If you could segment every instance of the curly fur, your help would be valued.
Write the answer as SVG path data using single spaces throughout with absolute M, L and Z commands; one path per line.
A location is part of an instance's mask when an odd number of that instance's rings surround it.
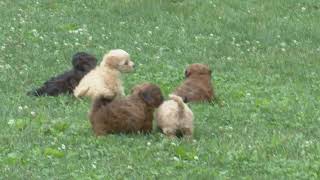
M 185 71 L 185 76 L 186 80 L 174 91 L 174 94 L 178 95 L 184 99 L 186 99 L 190 102 L 208 101 L 212 101 L 214 98 L 214 92 L 213 87 L 211 81 L 211 71 L 207 65 L 201 64 L 195 63 L 197 64 L 190 64 Z
M 99 66 L 98 66 L 89 73 L 80 81 L 79 85 L 75 89 L 73 94 L 77 97 L 88 96 L 94 99 L 102 97 L 109 99 L 111 99 L 117 96 L 124 96 L 124 90 L 122 85 L 121 76 L 121 72 L 129 72 L 133 71 L 134 67 L 134 63 L 130 59 L 129 54 L 123 50 L 119 49 L 109 51 L 104 57 L 102 61 Z
M 94 100 L 89 117 L 94 133 L 98 136 L 106 134 L 115 133 L 135 133 L 139 132 L 144 133 L 148 133 L 152 131 L 152 127 L 153 115 L 154 109 L 160 106 L 163 101 L 163 97 L 161 91 L 159 87 L 153 84 L 145 83 L 134 88 L 131 96 L 109 100 L 105 98 L 98 98 Z
M 184 136 L 188 138 L 192 138 L 193 130 L 193 113 L 189 107 L 184 103 L 182 98 L 178 96 L 171 94 L 170 96 L 169 94 L 170 100 L 164 101 L 157 110 L 156 114 L 157 126 L 161 129 L 163 133 L 169 137 L 174 137 L 179 136 L 177 135 L 181 133 L 183 137 Z
M 47 81 L 39 88 L 31 91 L 27 93 L 27 95 L 36 96 L 45 96 L 43 95 L 52 96 L 56 96 L 60 94 L 68 93 L 72 94 L 73 90 L 79 83 L 82 78 L 90 71 L 96 66 L 97 61 L 95 57 L 87 53 L 83 52 L 79 52 L 75 54 L 74 54 L 72 58 L 72 61 L 73 69 L 57 76 L 51 78 Z

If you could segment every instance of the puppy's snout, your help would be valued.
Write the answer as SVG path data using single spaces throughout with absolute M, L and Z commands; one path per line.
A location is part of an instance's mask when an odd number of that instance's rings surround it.
M 135 63 L 131 60 L 130 59 L 129 66 L 131 66 L 133 69 L 135 67 Z

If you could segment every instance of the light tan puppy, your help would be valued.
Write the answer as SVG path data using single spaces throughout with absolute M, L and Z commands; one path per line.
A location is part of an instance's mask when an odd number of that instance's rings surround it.
M 73 94 L 77 97 L 87 96 L 92 98 L 91 99 L 101 98 L 101 97 L 109 99 L 113 99 L 117 96 L 124 96 L 124 90 L 122 84 L 121 77 L 121 73 L 125 73 L 132 72 L 134 68 L 134 63 L 131 61 L 130 56 L 126 51 L 120 49 L 110 50 L 107 54 L 105 54 L 99 66 L 92 70 L 80 81 L 79 85 L 75 89 Z
M 192 138 L 193 130 L 193 113 L 189 107 L 184 103 L 182 98 L 176 95 L 171 94 L 169 96 L 171 100 L 164 101 L 160 106 L 156 112 L 157 126 L 161 129 L 164 134 L 171 138 L 173 138 L 180 134 L 185 137 L 188 138 Z

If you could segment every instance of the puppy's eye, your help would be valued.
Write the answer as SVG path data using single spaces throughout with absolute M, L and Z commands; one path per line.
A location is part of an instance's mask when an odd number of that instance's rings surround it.
M 128 65 L 129 63 L 127 60 L 124 64 L 124 65 Z

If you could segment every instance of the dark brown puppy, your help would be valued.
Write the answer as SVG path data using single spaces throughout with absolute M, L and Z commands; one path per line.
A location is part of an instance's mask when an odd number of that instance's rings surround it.
M 208 66 L 208 65 L 201 64 L 195 63 L 197 64 L 193 64 L 189 65 L 185 71 L 185 77 L 186 79 L 173 93 L 181 97 L 188 102 L 211 101 L 214 99 L 214 92 L 213 87 L 211 81 L 211 71 Z
M 145 83 L 137 86 L 132 90 L 132 95 L 126 97 L 113 100 L 108 100 L 103 98 L 99 98 L 94 101 L 91 111 L 89 114 L 90 121 L 94 132 L 97 136 L 113 133 L 135 133 L 139 132 L 144 133 L 148 133 L 152 131 L 152 127 L 153 115 L 154 110 L 162 104 L 163 100 L 163 96 L 159 87 L 155 85 L 149 83 Z
M 57 96 L 60 94 L 64 93 L 68 93 L 72 94 L 73 93 L 73 89 L 77 86 L 82 78 L 90 71 L 96 66 L 97 60 L 95 57 L 87 53 L 83 52 L 79 52 L 75 54 L 74 54 L 72 58 L 72 61 L 73 69 L 69 71 L 64 72 L 64 73 L 52 78 L 47 81 L 39 88 L 35 90 L 33 90 L 27 93 L 27 95 L 38 96 Z

